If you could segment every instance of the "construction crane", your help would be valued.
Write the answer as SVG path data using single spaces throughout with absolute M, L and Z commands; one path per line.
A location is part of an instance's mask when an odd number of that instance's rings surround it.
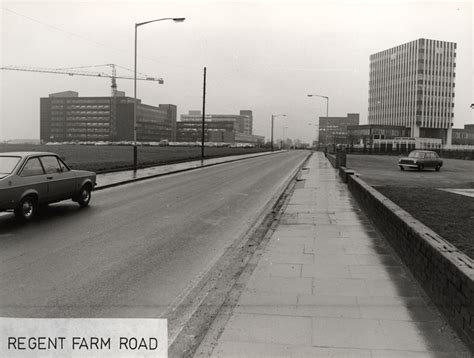
M 2 70 L 23 71 L 32 72 L 59 74 L 74 76 L 84 76 L 108 78 L 111 78 L 111 94 L 114 98 L 117 94 L 117 79 L 122 79 L 133 80 L 135 76 L 117 76 L 116 66 L 130 72 L 134 72 L 127 68 L 114 64 L 104 64 L 102 65 L 85 66 L 65 68 L 41 68 L 17 66 L 8 66 L 0 68 Z M 137 80 L 144 81 L 155 81 L 161 84 L 165 83 L 163 79 L 149 76 L 142 73 L 137 73 Z M 89 68 L 104 67 L 104 66 L 111 67 L 111 74 L 104 72 L 94 72 L 84 71 L 83 69 Z
M 108 78 L 111 78 L 111 122 L 115 123 L 117 107 L 117 79 L 124 79 L 131 80 L 135 78 L 134 76 L 117 76 L 116 66 L 118 67 L 131 72 L 133 71 L 124 67 L 114 64 L 105 64 L 103 65 L 85 66 L 66 68 L 39 68 L 16 66 L 8 66 L 0 68 L 2 70 L 33 72 L 59 74 L 74 76 L 84 76 Z M 165 83 L 162 78 L 151 77 L 142 73 L 137 73 L 136 79 L 142 81 L 155 81 L 161 84 Z M 83 71 L 87 68 L 90 68 L 105 67 L 103 66 L 111 67 L 111 74 L 104 72 L 95 72 Z

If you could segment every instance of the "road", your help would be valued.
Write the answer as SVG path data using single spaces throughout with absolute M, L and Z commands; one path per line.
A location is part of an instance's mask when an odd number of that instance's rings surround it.
M 0 217 L 0 317 L 160 317 L 167 308 L 188 290 L 193 280 L 221 255 L 231 243 L 243 236 L 278 190 L 306 156 L 307 152 L 293 151 L 195 170 L 94 192 L 91 207 L 81 210 L 75 203 L 67 202 L 49 205 L 34 222 L 24 225 L 15 221 L 12 214 Z

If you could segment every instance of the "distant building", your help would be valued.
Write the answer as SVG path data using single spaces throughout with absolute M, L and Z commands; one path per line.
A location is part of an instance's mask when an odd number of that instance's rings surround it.
M 369 125 L 368 125 L 353 125 L 347 126 L 347 136 L 349 145 L 366 145 L 371 146 L 374 142 L 374 140 L 385 139 L 393 139 L 399 137 L 410 137 L 410 128 L 402 126 Z
M 253 125 L 253 115 L 251 110 L 243 110 L 238 114 L 205 114 L 205 141 L 214 142 L 219 142 L 232 143 L 237 142 L 244 143 L 263 144 L 264 140 L 263 136 L 252 135 Z M 201 141 L 202 131 L 202 116 L 201 111 L 194 110 L 186 114 L 182 114 L 177 124 L 177 130 L 176 141 L 189 142 Z
M 233 143 L 235 139 L 234 123 L 230 121 L 209 121 L 205 123 L 205 131 L 204 133 L 206 142 L 222 142 Z M 202 122 L 198 121 L 177 121 L 177 132 L 176 141 L 181 142 L 200 142 L 202 139 Z
M 347 127 L 357 125 L 359 124 L 359 113 L 348 113 L 346 117 L 319 117 L 319 145 L 325 146 L 331 144 L 348 144 Z
M 84 141 L 134 141 L 133 117 L 134 99 L 121 95 L 114 97 L 80 97 L 77 92 L 68 91 L 48 95 L 49 97 L 40 99 L 40 137 L 43 142 Z M 169 104 L 162 104 L 157 107 L 143 104 L 137 99 L 137 141 L 159 141 L 163 139 L 174 140 L 176 131 L 176 123 L 177 109 L 175 105 Z
M 465 129 L 461 129 L 453 128 L 452 140 L 452 144 L 455 145 L 474 145 L 474 124 L 469 124 L 471 125 L 465 125 L 464 128 Z
M 229 121 L 234 123 L 234 130 L 237 132 L 247 134 L 252 134 L 253 126 L 253 118 L 252 111 L 248 110 L 241 110 L 239 114 L 205 114 L 205 121 L 213 122 L 214 121 Z M 201 111 L 192 110 L 187 114 L 181 114 L 181 121 L 202 121 L 202 116 Z
M 368 124 L 374 124 L 410 127 L 410 137 L 440 138 L 445 143 L 451 143 L 454 102 L 456 57 L 456 43 L 426 39 L 419 39 L 370 55 Z

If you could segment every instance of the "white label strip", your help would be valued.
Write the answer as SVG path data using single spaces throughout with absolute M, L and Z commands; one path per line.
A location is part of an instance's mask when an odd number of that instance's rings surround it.
M 120 357 L 161 357 L 166 358 L 168 354 L 168 331 L 166 319 L 91 319 L 74 318 L 62 319 L 32 318 L 0 318 L 0 357 Z

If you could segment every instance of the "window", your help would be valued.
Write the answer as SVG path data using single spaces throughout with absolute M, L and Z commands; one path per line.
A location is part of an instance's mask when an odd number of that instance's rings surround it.
M 57 173 L 61 172 L 61 170 L 58 162 L 55 156 L 43 156 L 42 158 L 41 156 L 41 161 L 45 170 L 46 174 L 50 174 Z
M 25 177 L 39 175 L 45 174 L 41 163 L 38 158 L 30 158 L 25 165 L 20 175 L 20 176 Z
M 70 170 L 68 166 L 60 159 L 58 157 L 58 161 L 61 169 L 61 172 L 66 172 Z
M 12 173 L 14 169 L 20 160 L 21 159 L 20 157 L 4 156 L 0 156 L 0 174 L 8 174 Z

